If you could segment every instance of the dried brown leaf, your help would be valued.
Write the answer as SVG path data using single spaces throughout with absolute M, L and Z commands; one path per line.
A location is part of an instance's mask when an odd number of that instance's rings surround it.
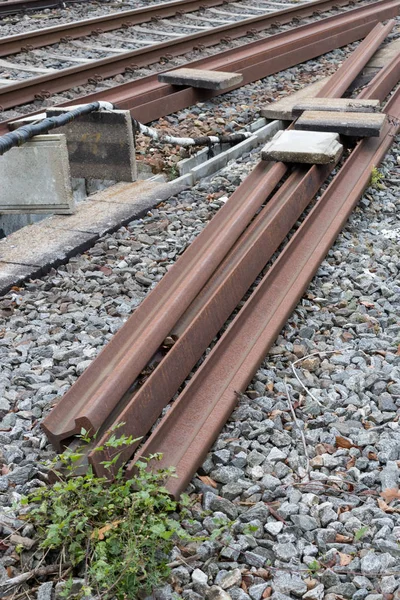
M 365 306 L 367 308 L 373 308 L 376 306 L 374 305 L 376 304 L 365 301 L 361 301 L 361 304 Z
M 262 597 L 264 599 L 269 598 L 271 596 L 272 592 L 272 589 L 269 585 L 264 591 Z
M 354 558 L 350 555 L 342 553 L 339 552 L 340 561 L 339 564 L 341 566 L 347 566 L 353 559 Z
M 339 543 L 349 543 L 353 541 L 353 538 L 348 536 L 345 536 L 341 534 L 337 533 L 335 539 L 336 542 Z
M 340 448 L 344 448 L 349 449 L 356 446 L 352 441 L 342 436 L 336 436 L 336 446 Z
M 400 500 L 400 490 L 397 488 L 390 488 L 385 490 L 380 494 L 383 499 L 389 504 L 394 500 Z
M 91 540 L 97 537 L 98 540 L 103 540 L 105 536 L 104 534 L 111 530 L 115 528 L 123 521 L 119 520 L 113 522 L 106 525 L 98 530 L 93 532 L 91 536 Z
M 204 484 L 212 487 L 216 489 L 217 487 L 217 483 L 212 479 L 208 476 L 199 476 L 199 478 Z
M 378 504 L 380 509 L 387 513 L 391 513 L 395 512 L 395 508 L 391 507 L 381 498 L 378 499 Z

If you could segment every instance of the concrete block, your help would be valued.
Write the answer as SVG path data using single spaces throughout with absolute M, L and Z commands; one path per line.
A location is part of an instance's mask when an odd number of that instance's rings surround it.
M 0 259 L 0 295 L 7 293 L 13 286 L 18 285 L 23 282 L 26 278 L 34 276 L 35 268 L 28 266 L 17 264 L 13 264 L 2 262 Z
M 69 229 L 75 231 L 80 231 L 102 235 L 107 232 L 113 231 L 121 225 L 145 213 L 160 202 L 165 200 L 182 190 L 190 187 L 191 182 L 177 180 L 167 183 L 161 183 L 150 180 L 141 180 L 131 183 L 119 183 L 109 188 L 90 196 L 87 201 L 77 206 L 77 210 L 75 214 L 67 218 L 61 217 L 51 217 L 44 222 L 42 226 L 54 229 Z
M 322 89 L 325 84 L 329 81 L 330 77 L 326 77 L 297 91 L 277 101 L 272 103 L 261 109 L 261 115 L 268 119 L 293 120 L 292 114 L 293 106 L 299 103 L 299 101 L 305 98 L 313 98 Z
M 202 149 L 189 158 L 184 159 L 178 162 L 177 165 L 180 175 L 183 176 L 191 172 L 192 169 L 206 162 L 209 158 L 208 159 L 210 153 L 209 148 L 202 148 Z M 230 144 L 224 144 L 220 145 L 217 145 L 212 148 L 213 158 L 230 148 Z
M 300 100 L 297 104 L 293 106 L 292 113 L 292 117 L 298 117 L 305 111 L 319 111 L 342 112 L 361 112 L 366 113 L 379 112 L 380 102 L 379 100 L 361 100 L 345 98 L 305 98 L 304 100 Z
M 37 223 L 20 229 L 0 241 L 0 260 L 6 263 L 26 265 L 46 270 L 49 265 L 58 265 L 65 261 L 73 252 L 84 251 L 94 242 L 94 238 L 92 234 L 82 231 L 72 231 L 65 229 L 56 231 L 49 229 L 45 225 L 49 219 Z
M 136 168 L 134 138 L 131 118 L 129 111 L 116 110 L 95 112 L 82 116 L 65 126 L 58 128 L 57 131 L 66 135 L 68 148 L 71 172 L 72 177 L 80 178 L 124 181 L 131 182 L 136 180 Z M 57 116 L 76 107 L 72 106 L 63 108 L 52 108 L 47 111 L 47 116 Z
M 157 79 L 161 82 L 179 86 L 189 86 L 197 88 L 202 88 L 216 90 L 226 89 L 243 81 L 243 76 L 239 73 L 235 73 L 187 68 L 180 68 L 175 70 L 159 74 Z
M 359 113 L 339 112 L 305 111 L 294 124 L 296 130 L 301 130 L 317 132 L 333 132 L 348 136 L 363 137 L 378 137 L 386 120 L 386 115 L 379 113 Z
M 12 149 L 0 157 L 0 177 L 1 183 L 0 212 L 5 214 L 20 213 L 38 214 L 43 213 L 54 213 L 69 214 L 74 211 L 74 204 L 70 178 L 70 174 L 66 139 L 63 134 L 37 136 L 22 146 Z
M 9 130 L 12 131 L 24 125 L 30 125 L 34 123 L 39 120 L 45 119 L 46 118 L 46 114 L 44 111 L 43 113 L 39 113 L 32 116 L 25 116 L 15 120 L 7 124 Z
M 154 206 L 185 189 L 192 186 L 186 177 L 167 183 L 160 183 L 153 181 L 143 181 L 131 183 L 119 183 L 92 196 L 77 206 L 76 214 L 69 216 L 53 216 L 31 226 L 21 229 L 0 241 L 0 293 L 5 293 L 11 286 L 29 278 L 41 275 L 51 268 L 65 262 L 68 258 L 85 250 L 94 244 L 100 235 L 114 231 L 124 224 L 143 215 Z
M 375 53 L 367 64 L 365 68 L 382 68 L 391 61 L 394 57 L 399 55 L 400 51 L 400 38 L 387 44 L 381 48 Z
M 339 135 L 334 133 L 306 132 L 291 130 L 279 131 L 270 142 L 265 145 L 261 154 L 262 160 L 269 161 L 279 161 L 291 163 L 324 164 L 335 162 L 340 156 L 343 150 L 343 146 L 339 142 Z

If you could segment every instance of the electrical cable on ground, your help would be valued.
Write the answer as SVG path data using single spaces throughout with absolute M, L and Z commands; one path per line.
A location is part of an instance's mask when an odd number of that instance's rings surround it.
M 79 117 L 96 111 L 107 110 L 113 110 L 114 106 L 110 103 L 100 101 L 89 104 L 80 106 L 58 116 L 47 118 L 29 125 L 24 125 L 12 132 L 6 134 L 0 137 L 0 156 L 12 148 L 20 146 L 32 139 L 35 136 L 45 134 L 51 130 L 69 123 Z M 199 146 L 206 146 L 210 147 L 217 144 L 226 144 L 235 145 L 254 135 L 250 132 L 237 133 L 228 135 L 212 136 L 202 136 L 194 138 L 188 137 L 177 137 L 166 134 L 162 134 L 155 129 L 144 125 L 132 117 L 132 124 L 135 131 L 162 143 L 177 145 L 182 147 Z

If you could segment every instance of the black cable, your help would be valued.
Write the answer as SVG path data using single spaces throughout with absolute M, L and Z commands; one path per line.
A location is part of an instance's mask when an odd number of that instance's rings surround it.
M 0 137 L 0 156 L 12 148 L 21 146 L 35 136 L 45 134 L 51 130 L 69 123 L 78 117 L 98 110 L 105 107 L 105 103 L 99 102 L 93 102 L 93 103 L 81 106 L 55 117 L 47 118 L 35 124 L 22 126 L 14 131 L 6 134 Z M 108 109 L 113 105 L 109 104 Z

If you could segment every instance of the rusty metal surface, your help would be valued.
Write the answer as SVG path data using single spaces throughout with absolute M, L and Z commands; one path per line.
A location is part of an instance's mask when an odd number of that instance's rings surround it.
M 261 164 L 249 175 L 249 184 L 245 194 L 235 192 L 162 279 L 108 344 L 42 423 L 42 427 L 55 447 L 60 448 L 62 440 L 80 432 L 81 428 L 95 432 L 101 427 L 126 392 L 158 349 L 169 332 L 215 270 L 264 202 L 266 195 L 272 191 L 286 171 L 286 165 Z
M 151 436 L 128 466 L 127 477 L 134 469 L 135 460 L 154 452 L 163 454 L 161 461 L 156 463 L 158 468 L 174 465 L 178 477 L 167 481 L 167 489 L 176 497 L 184 490 L 229 416 L 237 401 L 237 392 L 244 391 L 310 282 L 369 182 L 372 168 L 380 163 L 400 128 L 400 120 L 386 124 L 380 137 L 361 141 L 290 241 L 239 314 L 219 341 Z M 386 107 L 385 111 L 396 119 L 400 118 L 400 88 Z
M 193 50 L 196 45 L 208 46 L 218 44 L 227 35 L 231 38 L 243 36 L 251 29 L 259 31 L 266 28 L 278 18 L 278 13 L 268 14 L 217 27 L 185 36 L 176 40 L 168 41 L 104 58 L 94 62 L 63 69 L 58 72 L 23 80 L 0 89 L 0 105 L 5 109 L 34 100 L 36 95 L 43 94 L 43 89 L 49 94 L 56 93 L 77 85 L 86 84 L 90 79 L 99 80 L 114 76 L 122 72 L 127 68 L 138 68 L 157 62 L 166 55 L 173 57 Z M 299 8 L 289 11 L 289 20 L 298 15 Z M 313 10 L 305 5 L 306 14 L 312 14 Z M 334 0 L 326 0 L 327 4 L 333 5 Z
M 342 70 L 340 71 L 345 73 L 339 79 L 337 76 L 338 70 L 336 73 L 316 95 L 316 97 L 331 97 L 335 94 L 342 96 L 347 89 L 361 71 L 396 24 L 396 20 L 391 20 L 385 26 L 379 22 L 361 44 L 357 48 L 342 64 Z
M 211 67 L 213 58 L 189 63 L 185 66 L 207 68 L 223 68 L 229 71 L 242 71 L 238 58 L 243 57 L 242 67 L 252 64 L 251 68 L 247 70 L 245 82 L 253 81 L 333 49 L 337 47 L 365 37 L 377 22 L 397 16 L 400 10 L 400 0 L 380 0 L 374 4 L 353 9 L 344 14 L 326 18 L 310 25 L 299 26 L 294 29 L 225 53 L 219 53 L 216 58 L 216 66 Z M 161 59 L 166 51 L 172 57 L 193 49 L 193 41 L 199 42 L 204 45 L 212 45 L 221 41 L 221 35 L 229 27 L 229 37 L 240 37 L 248 32 L 249 26 L 253 29 L 266 29 L 268 17 L 262 17 L 265 23 L 259 17 L 189 36 L 175 41 L 154 45 L 147 49 L 136 50 L 91 63 L 62 70 L 54 74 L 37 77 L 6 86 L 0 89 L 0 105 L 4 110 L 31 101 L 36 97 L 44 97 L 76 85 L 84 84 L 90 79 L 100 79 L 113 76 L 129 68 L 145 66 Z M 101 92 L 101 99 L 116 103 L 120 109 L 125 107 L 119 94 L 124 86 Z M 168 111 L 176 110 L 182 106 L 171 106 L 172 95 L 178 100 L 178 94 L 172 94 L 171 86 L 165 86 L 163 96 L 168 96 Z M 136 111 L 133 116 L 145 122 L 150 121 Z M 226 59 L 232 51 L 236 57 L 226 64 Z M 99 93 L 85 97 L 84 102 L 90 102 L 89 98 L 98 97 Z M 205 98 L 200 94 L 194 101 Z M 165 105 L 167 101 L 163 98 L 160 105 Z M 75 99 L 74 103 L 81 103 L 82 99 Z M 222 62 L 221 67 L 217 66 L 219 58 Z M 232 65 L 232 60 L 236 60 L 236 66 Z M 156 90 L 163 90 L 158 86 L 154 86 Z M 212 97 L 215 93 L 204 97 Z
M 5 37 L 0 38 L 0 56 L 6 56 L 19 52 L 23 49 L 29 47 L 29 49 L 38 48 L 59 42 L 63 38 L 74 39 L 93 34 L 97 34 L 117 29 L 121 27 L 125 28 L 150 21 L 174 16 L 178 13 L 189 13 L 197 10 L 203 6 L 211 7 L 224 4 L 226 0 L 178 0 L 162 4 L 155 4 L 148 7 L 116 12 L 98 17 L 82 20 Z M 323 6 L 326 0 L 317 0 L 316 7 Z M 40 0 L 40 2 L 46 3 L 51 5 L 51 0 Z M 5 3 L 0 1 L 0 14 L 2 14 L 2 8 Z M 62 5 L 62 0 L 52 3 Z M 11 5 L 16 2 L 6 2 Z
M 240 48 L 226 51 L 213 57 L 190 63 L 189 67 L 207 69 L 218 69 L 234 72 L 241 72 L 243 76 L 242 86 L 304 61 L 364 37 L 370 32 L 380 19 L 369 13 L 368 17 L 352 20 L 350 14 L 345 18 L 333 22 L 332 18 L 320 20 L 323 30 L 317 30 L 312 25 L 302 26 L 303 40 L 297 37 L 300 32 L 298 28 Z M 122 109 L 130 110 L 132 115 L 140 121 L 146 123 L 196 103 L 218 96 L 222 92 L 209 90 L 198 90 L 191 88 L 180 89 L 157 82 L 157 76 L 150 76 L 138 81 L 132 82 L 107 91 L 107 99 Z M 398 13 L 400 4 L 385 11 L 384 19 L 394 16 L 391 12 L 394 7 Z M 100 95 L 96 93 L 87 97 L 87 101 L 99 100 Z M 232 87 L 225 91 L 232 91 L 236 87 Z
M 245 232 L 169 334 L 177 341 L 143 386 L 130 400 L 111 425 L 112 429 L 118 426 L 120 433 L 138 438 L 146 434 L 208 346 L 223 324 L 284 238 L 332 169 L 328 168 L 325 172 L 314 167 L 298 167 Z M 340 97 L 350 84 L 348 72 L 354 79 L 366 63 L 369 57 L 378 47 L 394 26 L 394 20 L 385 25 L 378 24 L 331 78 L 328 91 L 322 90 L 322 96 Z M 104 452 L 94 451 L 89 454 L 89 461 L 99 475 L 107 475 L 100 462 L 108 459 Z M 137 447 L 137 443 L 121 451 L 118 464 L 125 462 Z M 97 444 L 103 447 L 110 434 L 106 432 Z M 237 191 L 246 190 L 249 183 L 245 180 Z M 321 176 L 318 186 L 313 185 L 318 172 Z M 282 212 L 277 211 L 277 205 Z
M 112 429 L 118 425 L 118 433 L 137 438 L 145 435 L 193 368 L 211 342 L 290 230 L 327 177 L 335 165 L 331 164 L 321 167 L 296 169 L 250 225 L 209 280 L 170 333 L 177 341 L 168 353 L 112 424 Z M 94 451 L 89 454 L 89 460 L 98 475 L 108 475 L 101 462 L 109 459 L 105 452 Z M 138 443 L 127 448 L 118 449 L 119 457 L 117 466 L 129 459 Z M 246 179 L 235 193 L 246 195 L 252 182 Z M 109 436 L 107 432 L 98 442 L 98 446 L 103 446 Z
M 381 69 L 369 83 L 361 92 L 357 97 L 361 99 L 377 99 L 386 97 L 400 79 L 400 53 L 392 59 L 385 69 Z

